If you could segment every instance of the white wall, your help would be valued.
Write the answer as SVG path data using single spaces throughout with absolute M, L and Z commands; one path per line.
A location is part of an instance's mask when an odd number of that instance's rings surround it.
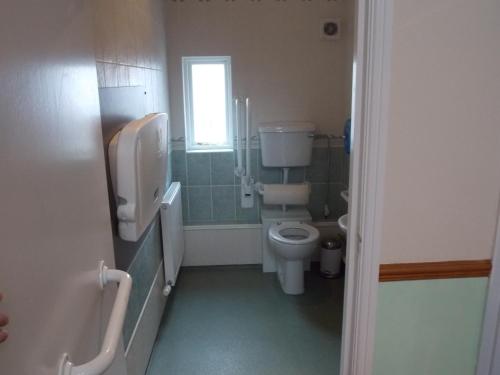
M 221 0 L 207 1 L 167 1 L 167 37 L 172 123 L 172 136 L 176 138 L 184 135 L 181 63 L 181 56 L 228 55 L 232 56 L 233 84 L 233 95 L 248 96 L 253 100 L 255 125 L 262 121 L 291 120 L 311 120 L 318 124 L 321 131 L 340 134 L 345 120 L 350 114 L 350 87 L 352 58 L 351 35 L 353 19 L 351 0 L 335 1 L 320 0 L 316 1 L 241 1 L 229 2 Z M 339 17 L 343 28 L 341 40 L 325 41 L 320 38 L 321 20 L 330 17 Z
M 461 0 L 421 1 L 395 0 L 394 21 L 390 121 L 385 189 L 384 230 L 382 263 L 491 258 L 500 185 L 500 50 L 499 46 L 500 30 L 500 2 L 493 0 L 467 1 Z
M 112 0 L 98 0 L 96 6 L 94 23 L 95 35 L 95 53 L 99 88 L 142 86 L 147 93 L 145 102 L 146 112 L 169 112 L 166 63 L 166 53 L 164 19 L 164 6 L 162 0 L 142 0 L 123 2 Z

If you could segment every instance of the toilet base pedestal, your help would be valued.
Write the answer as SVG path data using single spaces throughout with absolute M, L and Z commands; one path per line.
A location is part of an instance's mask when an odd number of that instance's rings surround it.
M 282 288 L 285 294 L 295 295 L 304 294 L 304 260 L 290 260 L 278 259 L 278 267 L 277 274 Z

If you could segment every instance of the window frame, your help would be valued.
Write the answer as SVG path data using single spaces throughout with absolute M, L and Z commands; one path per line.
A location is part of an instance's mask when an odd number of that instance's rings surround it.
M 231 61 L 231 56 L 183 56 L 182 61 L 183 93 L 184 101 L 184 118 L 185 132 L 186 152 L 198 152 L 233 151 L 234 147 L 233 133 L 232 92 Z M 223 144 L 199 144 L 194 142 L 193 102 L 192 81 L 192 71 L 191 66 L 198 64 L 223 64 L 225 72 L 226 108 L 226 127 L 227 143 Z

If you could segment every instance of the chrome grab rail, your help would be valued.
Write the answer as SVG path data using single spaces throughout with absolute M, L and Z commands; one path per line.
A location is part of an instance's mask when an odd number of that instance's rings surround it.
M 100 352 L 94 359 L 84 364 L 76 366 L 69 359 L 69 355 L 65 352 L 60 361 L 58 375 L 100 375 L 109 368 L 114 359 L 117 347 L 120 341 L 122 329 L 130 295 L 132 284 L 132 279 L 128 273 L 120 270 L 113 269 L 109 269 L 105 266 L 102 260 L 99 265 L 99 283 L 102 289 L 110 282 L 120 283 L 109 320 Z

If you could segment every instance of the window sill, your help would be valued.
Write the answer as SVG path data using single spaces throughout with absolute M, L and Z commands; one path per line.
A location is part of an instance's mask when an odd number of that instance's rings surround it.
M 212 149 L 186 149 L 186 153 L 215 153 L 228 152 L 232 152 L 235 150 L 231 149 L 224 148 L 218 149 L 219 148 L 214 148 Z

